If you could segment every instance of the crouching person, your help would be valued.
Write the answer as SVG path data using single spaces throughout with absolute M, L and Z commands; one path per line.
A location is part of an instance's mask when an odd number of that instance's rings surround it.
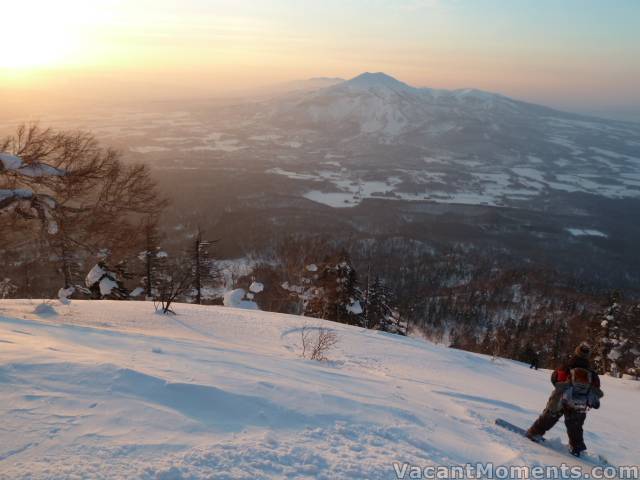
M 547 431 L 551 429 L 563 415 L 569 439 L 570 451 L 573 455 L 578 456 L 587 449 L 583 437 L 583 425 L 585 421 L 587 411 L 591 408 L 598 409 L 600 405 L 600 400 L 603 396 L 598 375 L 592 368 L 590 363 L 591 347 L 584 341 L 575 350 L 574 354 L 570 356 L 566 364 L 552 372 L 551 381 L 555 387 L 544 411 L 527 432 L 528 438 L 537 441 L 541 439 Z

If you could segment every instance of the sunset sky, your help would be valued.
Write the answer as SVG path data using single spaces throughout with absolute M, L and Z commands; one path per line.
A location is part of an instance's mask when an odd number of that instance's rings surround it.
M 223 94 L 285 81 L 317 76 L 351 77 L 363 71 L 383 71 L 414 85 L 450 88 L 473 87 L 560 107 L 579 110 L 615 107 L 640 109 L 640 0 L 198 0 L 1 0 L 3 22 L 0 49 L 0 96 L 5 98 L 17 89 L 42 92 L 105 91 L 173 97 Z

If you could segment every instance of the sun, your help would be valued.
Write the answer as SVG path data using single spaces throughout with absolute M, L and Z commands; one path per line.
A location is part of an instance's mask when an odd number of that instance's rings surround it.
M 73 11 L 73 2 L 57 2 L 37 0 L 12 0 L 3 6 L 3 22 L 0 28 L 0 68 L 12 70 L 21 70 L 40 67 L 56 66 L 65 62 L 73 52 L 78 45 L 77 32 L 78 20 L 77 12 Z

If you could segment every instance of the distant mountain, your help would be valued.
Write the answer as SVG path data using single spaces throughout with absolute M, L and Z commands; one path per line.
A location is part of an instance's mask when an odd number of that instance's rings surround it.
M 266 104 L 256 118 L 262 126 L 266 125 L 295 138 L 298 154 L 305 150 L 304 165 L 295 160 L 294 170 L 313 168 L 313 159 L 338 158 L 342 171 L 339 176 L 355 182 L 353 172 L 386 182 L 387 187 L 378 192 L 386 198 L 503 205 L 547 197 L 559 191 L 564 194 L 585 193 L 613 198 L 640 198 L 640 124 L 621 122 L 577 115 L 475 89 L 449 90 L 413 87 L 381 72 L 363 74 L 327 87 L 282 96 Z M 342 197 L 337 197 L 340 204 L 352 205 L 367 197 L 366 188 L 346 188 L 343 180 L 334 180 L 339 192 L 355 193 L 344 202 Z M 323 201 L 328 197 L 316 195 Z
M 467 135 L 475 133 L 486 139 L 486 135 L 499 135 L 513 125 L 513 118 L 518 117 L 519 123 L 526 119 L 535 127 L 543 115 L 575 119 L 575 115 L 558 112 L 552 109 L 515 100 L 501 95 L 473 89 L 449 90 L 413 87 L 383 73 L 364 73 L 352 79 L 299 96 L 281 100 L 272 113 L 273 120 L 328 128 L 342 132 L 350 136 L 356 133 L 380 135 L 386 143 L 392 137 L 424 133 L 424 139 L 433 140 L 464 130 Z

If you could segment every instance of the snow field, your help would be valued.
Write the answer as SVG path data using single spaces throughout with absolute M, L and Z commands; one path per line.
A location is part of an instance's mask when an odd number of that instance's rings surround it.
M 39 302 L 7 300 L 0 304 L 0 479 L 40 478 L 179 479 L 222 478 L 394 479 L 393 461 L 421 465 L 452 465 L 490 461 L 502 465 L 557 465 L 571 461 L 565 454 L 540 447 L 492 425 L 497 415 L 526 428 L 543 408 L 551 388 L 548 371 L 532 371 L 522 364 L 454 350 L 426 342 L 308 318 L 221 307 L 176 305 L 177 316 L 157 315 L 149 302 L 73 301 L 68 305 L 52 303 L 58 314 L 39 315 L 33 312 Z M 631 380 L 603 379 L 605 396 L 601 410 L 590 413 L 586 425 L 586 441 L 591 451 L 603 455 L 615 465 L 634 464 L 640 456 L 637 433 L 640 421 L 635 413 L 640 384 Z M 304 325 L 328 327 L 337 333 L 339 342 L 322 363 L 300 358 L 300 331 Z M 562 423 L 547 435 L 558 445 L 566 440 Z

